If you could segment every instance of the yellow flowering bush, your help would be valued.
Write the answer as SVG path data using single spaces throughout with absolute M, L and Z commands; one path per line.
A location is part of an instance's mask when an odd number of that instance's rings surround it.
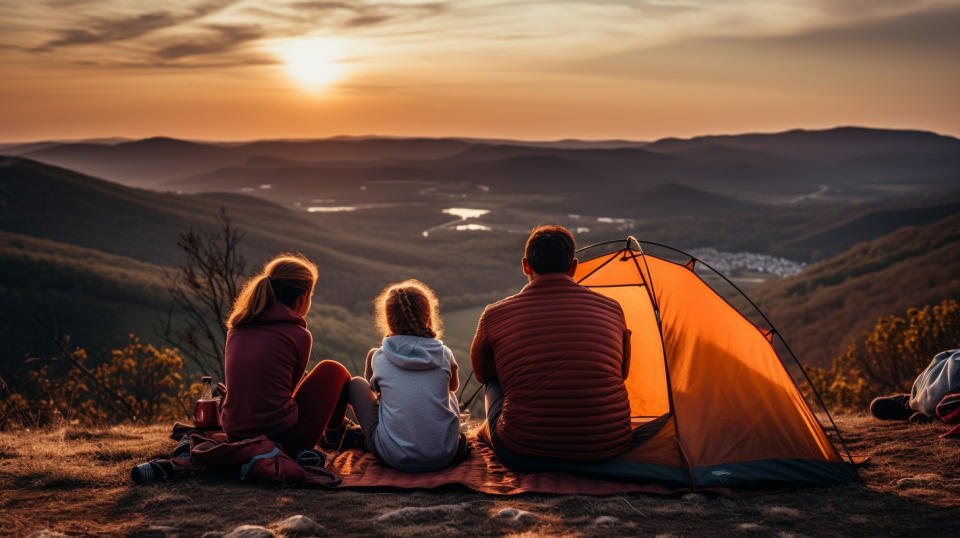
M 828 407 L 849 410 L 865 410 L 872 398 L 881 395 L 910 392 L 914 380 L 938 352 L 960 347 L 960 306 L 957 301 L 948 299 L 939 304 L 909 309 L 903 317 L 893 315 L 880 318 L 872 332 L 863 336 L 862 340 L 852 343 L 845 353 L 834 359 L 830 368 L 811 368 L 807 373 Z
M 28 373 L 26 386 L 18 392 L 9 394 L 0 401 L 0 427 L 55 424 L 62 421 L 75 424 L 131 422 L 146 423 L 185 417 L 188 408 L 184 403 L 196 389 L 185 384 L 182 376 L 184 363 L 178 351 L 168 347 L 158 348 L 144 344 L 132 333 L 126 347 L 110 351 L 110 356 L 95 366 L 88 366 L 88 353 L 81 347 L 71 347 L 67 339 L 60 356 Z

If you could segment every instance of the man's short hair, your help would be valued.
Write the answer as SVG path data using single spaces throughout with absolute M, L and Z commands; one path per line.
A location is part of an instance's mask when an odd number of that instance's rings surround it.
M 565 228 L 558 225 L 542 225 L 534 228 L 527 240 L 524 253 L 533 271 L 538 274 L 559 273 L 566 273 L 572 265 L 575 254 L 576 244 L 573 235 Z

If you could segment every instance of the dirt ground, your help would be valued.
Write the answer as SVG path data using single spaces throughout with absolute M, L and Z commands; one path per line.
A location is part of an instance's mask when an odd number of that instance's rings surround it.
M 550 495 L 490 496 L 454 486 L 432 491 L 309 490 L 193 478 L 161 485 L 131 486 L 129 468 L 150 459 L 167 457 L 173 446 L 167 426 L 140 427 L 124 426 L 92 431 L 71 428 L 0 433 L 0 535 L 22 536 L 46 529 L 70 535 L 199 536 L 211 531 L 224 532 L 242 524 L 267 525 L 292 515 L 303 514 L 319 522 L 329 535 L 566 535 L 589 536 L 678 535 L 778 535 L 782 536 L 887 535 L 956 535 L 960 529 L 960 441 L 937 438 L 947 427 L 937 424 L 918 425 L 878 421 L 864 416 L 846 416 L 837 420 L 853 453 L 872 458 L 859 469 L 866 485 L 807 489 L 742 499 L 695 494 L 667 497 L 636 494 L 599 497 Z

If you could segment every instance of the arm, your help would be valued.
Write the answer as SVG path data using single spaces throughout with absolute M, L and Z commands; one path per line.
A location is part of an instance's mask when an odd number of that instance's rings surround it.
M 459 387 L 458 365 L 455 359 L 451 353 L 450 361 L 451 367 L 451 372 L 449 386 L 449 391 L 456 392 Z
M 378 348 L 371 348 L 368 353 L 365 360 L 364 377 L 369 382 L 373 374 L 372 361 L 373 356 L 377 349 Z
M 485 383 L 497 377 L 494 358 L 493 351 L 488 339 L 486 324 L 486 311 L 481 316 L 475 336 L 471 346 L 471 362 L 474 377 L 481 383 Z
M 632 333 L 630 329 L 624 329 L 623 334 L 623 348 L 622 371 L 622 376 L 624 380 L 628 378 L 631 356 L 631 343 L 630 341 Z
M 291 396 L 297 393 L 307 374 L 306 368 L 308 364 L 312 350 L 312 335 L 308 331 L 304 330 L 305 334 L 304 338 L 294 338 L 290 340 L 295 358 L 295 363 L 291 372 Z

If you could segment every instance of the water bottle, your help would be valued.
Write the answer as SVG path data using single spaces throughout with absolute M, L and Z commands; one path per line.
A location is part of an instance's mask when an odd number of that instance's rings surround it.
M 213 380 L 211 376 L 202 376 L 201 381 L 203 388 L 200 397 L 196 403 L 194 411 L 194 424 L 196 428 L 203 429 L 213 429 L 219 427 L 219 398 L 213 397 Z

